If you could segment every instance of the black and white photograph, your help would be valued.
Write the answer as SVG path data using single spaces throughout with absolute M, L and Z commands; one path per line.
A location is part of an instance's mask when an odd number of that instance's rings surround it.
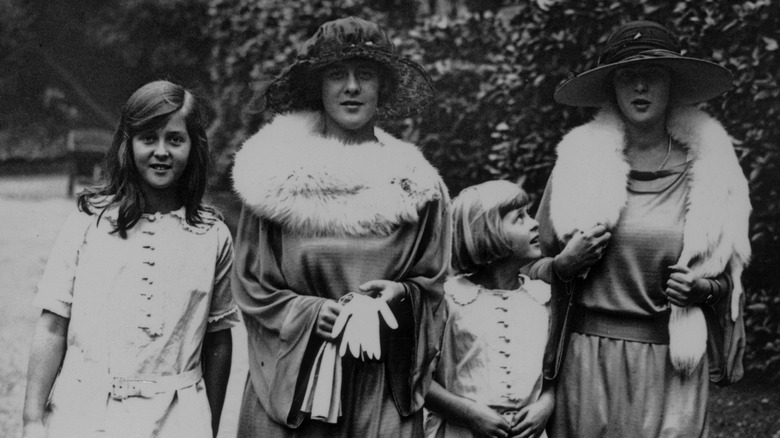
M 685 0 L 0 0 L 0 437 L 31 438 L 780 438 L 780 2 L 772 0 L 701 1 Z

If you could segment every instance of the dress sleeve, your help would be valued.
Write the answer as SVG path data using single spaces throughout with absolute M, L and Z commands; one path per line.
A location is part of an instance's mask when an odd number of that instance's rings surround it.
M 74 283 L 80 251 L 84 243 L 87 230 L 93 217 L 81 212 L 73 212 L 66 220 L 50 252 L 44 272 L 37 286 L 37 292 L 33 302 L 35 306 L 66 318 L 70 318 Z
M 545 349 L 543 367 L 544 378 L 550 380 L 555 379 L 559 370 L 567 340 L 569 328 L 568 323 L 570 319 L 571 303 L 575 282 L 565 282 L 554 272 L 552 258 L 562 250 L 563 245 L 556 235 L 550 216 L 551 177 L 547 184 L 536 215 L 536 219 L 539 225 L 540 246 L 544 257 L 531 267 L 529 274 L 530 278 L 541 279 L 551 282 L 551 298 L 549 302 L 549 324 L 548 341 Z
M 450 260 L 452 234 L 450 216 L 450 201 L 444 185 L 439 183 L 440 197 L 427 203 L 421 212 L 415 243 L 416 249 L 407 264 L 399 281 L 405 282 L 410 288 L 410 306 L 408 319 L 414 323 L 408 325 L 410 332 L 403 330 L 403 322 L 406 318 L 397 314 L 400 327 L 390 333 L 388 368 L 390 375 L 391 384 L 397 407 L 402 415 L 410 415 L 422 408 L 437 362 L 446 315 L 443 286 Z
M 217 229 L 218 251 L 215 270 L 215 276 L 212 291 L 212 296 L 207 328 L 207 332 L 214 332 L 230 328 L 240 322 L 236 304 L 231 293 L 230 284 L 230 274 L 233 263 L 233 243 L 229 231 L 225 225 L 221 222 L 216 225 Z
M 301 295 L 290 289 L 278 264 L 276 252 L 281 250 L 279 246 L 279 227 L 255 215 L 243 206 L 237 229 L 231 287 L 237 304 L 241 310 L 247 329 L 249 348 L 249 368 L 251 380 L 262 406 L 273 420 L 289 427 L 297 427 L 302 420 L 298 410 L 304 394 L 295 392 L 300 376 L 306 377 L 312 366 L 314 355 L 322 342 L 313 335 L 313 328 L 319 311 L 326 298 Z

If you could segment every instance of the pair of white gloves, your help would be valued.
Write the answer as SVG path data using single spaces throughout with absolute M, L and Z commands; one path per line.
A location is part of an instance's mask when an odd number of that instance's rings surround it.
M 343 307 L 334 324 L 332 335 L 335 340 L 342 333 L 340 346 L 330 342 L 324 342 L 318 351 L 313 368 L 310 374 L 301 410 L 310 413 L 310 418 L 332 424 L 336 423 L 341 415 L 341 395 L 342 377 L 341 358 L 349 351 L 357 360 L 381 359 L 380 324 L 380 316 L 391 329 L 397 329 L 398 323 L 385 300 L 358 293 L 349 293 L 338 301 Z
M 396 329 L 398 325 L 397 321 L 385 300 L 358 293 L 349 293 L 338 300 L 343 307 L 334 324 L 332 335 L 335 339 L 343 332 L 340 344 L 339 354 L 342 358 L 348 350 L 353 357 L 364 360 L 381 358 L 380 326 L 380 316 L 391 329 Z

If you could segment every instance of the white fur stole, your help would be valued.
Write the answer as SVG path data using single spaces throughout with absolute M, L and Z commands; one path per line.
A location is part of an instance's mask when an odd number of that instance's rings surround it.
M 352 145 L 322 136 L 322 116 L 317 112 L 298 112 L 278 115 L 273 121 L 247 140 L 236 154 L 233 174 L 234 190 L 257 215 L 280 224 L 287 230 L 300 235 L 325 236 L 350 236 L 387 235 L 404 223 L 417 223 L 418 211 L 429 201 L 441 198 L 444 186 L 437 172 L 428 162 L 416 146 L 395 138 L 378 128 L 374 130 L 378 141 Z
M 734 153 L 730 138 L 720 123 L 699 109 L 692 107 L 680 107 L 671 112 L 667 125 L 668 132 L 678 141 L 686 145 L 693 162 L 688 174 L 689 190 L 682 252 L 678 264 L 689 266 L 695 275 L 705 277 L 717 276 L 728 268 L 734 283 L 731 307 L 731 317 L 735 321 L 739 313 L 739 298 L 742 293 L 741 274 L 750 257 L 750 245 L 748 237 L 748 222 L 751 209 L 747 183 Z M 590 122 L 574 129 L 564 137 L 558 146 L 558 157 L 552 176 L 550 215 L 557 236 L 562 240 L 575 230 L 584 230 L 600 223 L 610 227 L 615 225 L 627 200 L 627 184 L 630 167 L 625 158 L 624 125 L 614 108 L 605 108 Z M 683 309 L 673 305 L 670 321 L 670 355 L 676 370 L 687 373 L 695 369 L 706 350 L 707 329 L 702 310 L 694 305 Z

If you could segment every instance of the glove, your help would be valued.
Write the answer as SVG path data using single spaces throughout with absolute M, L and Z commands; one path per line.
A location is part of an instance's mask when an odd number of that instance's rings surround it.
M 381 299 L 376 299 L 360 294 L 350 293 L 338 300 L 343 306 L 342 310 L 334 325 L 332 333 L 335 338 L 343 331 L 339 352 L 342 358 L 348 350 L 353 357 L 363 360 L 381 358 L 381 351 L 379 319 L 380 315 L 390 329 L 396 329 L 398 325 L 397 321 L 385 301 Z

